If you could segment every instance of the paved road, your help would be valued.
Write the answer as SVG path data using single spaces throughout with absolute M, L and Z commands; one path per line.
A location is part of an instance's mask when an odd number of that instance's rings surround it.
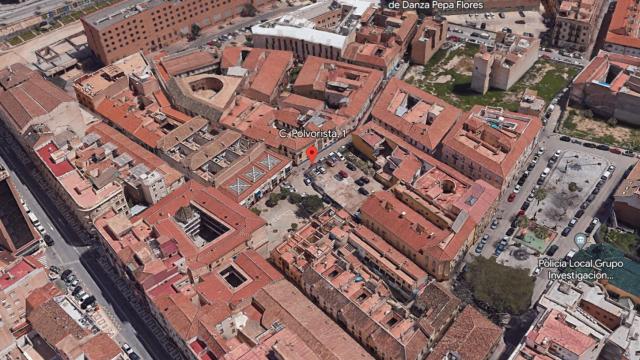
M 545 148 L 545 152 L 540 158 L 514 201 L 510 203 L 505 195 L 497 207 L 497 215 L 500 219 L 497 229 L 491 230 L 488 226 L 484 233 L 491 237 L 482 252 L 482 257 L 491 257 L 500 239 L 504 236 L 510 225 L 509 219 L 518 212 L 522 204 L 535 185 L 538 178 L 546 166 L 549 159 L 557 149 L 565 150 L 573 150 L 596 155 L 615 165 L 616 169 L 592 203 L 570 233 L 565 237 L 558 235 L 554 243 L 560 247 L 552 258 L 558 259 L 563 257 L 571 250 L 577 248 L 572 239 L 577 232 L 584 231 L 595 216 L 604 221 L 608 216 L 609 212 L 607 200 L 622 179 L 624 171 L 631 165 L 635 163 L 637 159 L 611 153 L 607 151 L 586 148 L 579 144 L 560 141 L 561 134 L 552 132 L 561 113 L 560 107 L 556 107 L 542 134 L 539 145 Z M 548 285 L 548 270 L 543 269 L 536 279 L 532 304 L 534 304 Z M 511 244 L 499 258 L 500 261 L 509 260 L 506 264 L 518 267 L 524 266 L 532 270 L 535 265 L 533 259 L 525 263 L 518 262 L 509 255 L 509 250 L 514 249 Z M 475 256 L 475 247 L 472 247 L 467 256 Z M 524 166 L 528 164 L 535 153 L 535 150 Z M 526 169 L 520 169 L 519 175 Z M 514 183 L 509 190 L 513 190 Z
M 48 233 L 55 239 L 55 245 L 46 250 L 46 259 L 47 265 L 57 265 L 72 269 L 81 282 L 83 289 L 96 297 L 98 303 L 110 316 L 111 320 L 119 331 L 116 339 L 119 343 L 126 342 L 144 359 L 170 359 L 171 357 L 166 353 L 156 337 L 145 325 L 139 315 L 131 306 L 126 298 L 118 291 L 115 283 L 106 275 L 97 261 L 96 251 L 85 245 L 80 232 L 67 222 L 66 215 L 60 213 L 50 192 L 40 185 L 32 172 L 33 167 L 18 160 L 21 156 L 13 153 L 10 146 L 18 146 L 8 136 L 5 132 L 0 139 L 0 161 L 9 171 L 18 190 L 22 195 L 25 202 L 38 218 Z

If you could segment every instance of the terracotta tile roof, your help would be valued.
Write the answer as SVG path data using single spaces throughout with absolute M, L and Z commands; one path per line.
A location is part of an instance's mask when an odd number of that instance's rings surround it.
M 378 99 L 372 110 L 372 115 L 375 121 L 390 127 L 405 137 L 413 140 L 431 150 L 435 149 L 462 114 L 461 110 L 426 92 L 395 78 L 390 80 Z
M 546 316 L 541 324 L 537 324 L 527 335 L 527 339 L 537 346 L 544 348 L 554 346 L 554 344 L 567 350 L 578 356 L 580 356 L 595 345 L 597 340 L 579 331 L 565 321 L 566 315 L 556 310 L 551 310 Z
M 373 359 L 368 353 L 343 330 L 317 307 L 312 303 L 294 286 L 286 280 L 282 280 L 273 284 L 266 286 L 254 297 L 254 301 L 265 310 L 261 321 L 264 326 L 271 326 L 275 321 L 279 321 L 298 335 L 321 359 L 343 359 L 348 360 Z
M 173 76 L 177 76 L 188 72 L 215 65 L 218 60 L 214 53 L 207 51 L 200 50 L 198 51 L 193 51 L 186 53 L 180 53 L 164 57 L 159 61 L 169 75 Z
M 535 116 L 504 111 L 489 115 L 493 110 L 477 105 L 468 112 L 462 120 L 457 121 L 443 141 L 443 147 L 451 149 L 473 162 L 478 166 L 484 167 L 505 180 L 515 166 L 518 160 L 523 154 L 526 148 L 530 146 L 542 128 L 542 120 Z M 500 116 L 505 124 L 516 124 L 513 129 L 496 125 L 484 120 L 484 116 Z
M 280 104 L 281 108 L 289 107 L 294 108 L 303 113 L 312 110 L 323 110 L 325 106 L 323 101 L 320 100 L 302 96 L 295 94 L 289 94 L 281 99 Z
M 452 260 L 456 257 L 469 235 L 474 229 L 475 223 L 467 221 L 457 233 L 445 228 L 441 228 L 423 217 L 401 201 L 388 191 L 379 191 L 372 194 L 362 205 L 360 209 L 362 216 L 373 220 L 388 233 L 394 234 L 396 238 L 400 239 L 414 252 L 422 251 L 430 256 L 439 260 Z
M 37 72 L 28 68 L 27 66 L 22 63 L 15 63 L 0 70 L 0 87 L 5 90 L 9 89 L 16 86 L 23 82 L 28 80 L 33 77 L 41 77 L 41 75 Z
M 382 81 L 383 76 L 382 72 L 368 68 L 322 58 L 310 56 L 306 60 L 293 86 L 294 92 L 303 95 L 308 94 L 316 99 L 325 100 L 331 94 L 339 94 L 348 98 L 347 104 L 337 109 L 338 114 L 353 118 L 363 111 L 365 105 L 377 91 Z M 343 91 L 332 89 L 333 83 L 348 87 Z
M 45 341 L 53 346 L 58 346 L 65 338 L 70 337 L 76 340 L 80 340 L 90 334 L 87 330 L 83 329 L 78 323 L 70 317 L 67 313 L 54 299 L 50 300 L 33 309 L 30 313 L 27 314 L 27 319 L 34 329 Z
M 462 302 L 450 291 L 438 283 L 433 282 L 425 287 L 424 291 L 417 296 L 416 300 L 415 307 L 419 308 L 421 314 L 420 325 L 421 330 L 431 339 L 439 338 L 446 327 L 454 318 L 461 306 Z
M 92 360 L 111 360 L 116 358 L 121 352 L 119 345 L 105 333 L 100 333 L 82 345 L 82 351 L 87 359 Z
M 466 360 L 483 360 L 489 358 L 496 344 L 500 341 L 503 332 L 501 328 L 491 322 L 474 308 L 469 304 L 457 318 L 433 350 L 433 352 L 428 355 L 427 360 L 440 360 L 444 358 L 448 352 L 457 352 L 460 358 Z
M 619 45 L 625 47 L 630 47 L 640 49 L 640 24 L 637 20 L 640 15 L 640 9 L 636 0 L 618 0 L 606 36 L 605 42 Z
M 68 102 L 73 102 L 73 98 L 52 83 L 44 79 L 40 75 L 30 77 L 29 79 L 13 87 L 6 91 L 0 92 L 0 107 L 9 117 L 17 131 L 22 133 L 28 125 L 33 119 L 51 112 L 57 107 L 63 103 Z

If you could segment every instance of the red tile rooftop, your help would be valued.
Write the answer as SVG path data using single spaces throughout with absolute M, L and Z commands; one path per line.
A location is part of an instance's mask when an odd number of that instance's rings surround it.
M 619 45 L 625 47 L 630 47 L 640 49 L 640 23 L 636 20 L 640 15 L 640 11 L 638 8 L 637 1 L 633 0 L 618 0 L 612 17 L 606 37 L 605 42 Z
M 449 148 L 471 160 L 478 165 L 487 169 L 504 179 L 511 171 L 527 147 L 531 145 L 543 126 L 538 117 L 506 111 L 500 111 L 477 105 L 466 115 L 465 120 L 457 121 L 443 142 L 445 147 Z
M 580 356 L 597 344 L 597 340 L 575 329 L 573 325 L 569 324 L 565 320 L 566 315 L 556 310 L 551 310 L 542 321 L 542 323 L 536 325 L 526 336 L 528 344 L 530 342 L 537 347 L 544 348 L 558 346 L 565 349 L 578 356 Z
M 470 305 L 468 305 L 456 319 L 439 342 L 437 344 L 431 353 L 427 356 L 427 360 L 439 360 L 444 359 L 448 352 L 457 352 L 460 358 L 466 360 L 483 360 L 489 358 L 494 350 L 497 343 L 501 341 L 502 333 L 502 329 L 493 323 Z
M 66 159 L 60 162 L 56 163 L 53 160 L 51 154 L 52 154 L 59 150 L 54 143 L 49 143 L 41 148 L 37 150 L 38 155 L 44 163 L 51 171 L 55 177 L 59 177 L 74 170 L 74 168 L 70 162 Z
M 461 110 L 430 94 L 403 81 L 392 78 L 384 89 L 373 108 L 372 113 L 374 120 L 391 128 L 405 137 L 411 139 L 429 150 L 435 149 L 462 114 Z
M 25 256 L 22 260 L 11 267 L 5 270 L 3 274 L 0 277 L 0 290 L 4 291 L 6 289 L 12 285 L 18 282 L 32 272 L 40 268 L 43 268 L 43 265 L 39 262 L 32 256 Z

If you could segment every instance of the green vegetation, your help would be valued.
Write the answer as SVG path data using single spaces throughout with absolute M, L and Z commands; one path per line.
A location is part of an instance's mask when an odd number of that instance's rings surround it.
M 640 244 L 640 237 L 633 233 L 629 233 L 620 231 L 616 229 L 612 229 L 603 224 L 599 230 L 599 234 L 601 238 L 608 242 L 612 244 L 616 247 L 620 249 L 627 255 L 636 256 L 638 247 Z
M 497 263 L 493 260 L 479 256 L 475 258 L 474 262 L 469 264 L 465 275 L 466 279 L 470 285 L 475 299 L 488 305 L 500 313 L 505 312 L 512 314 L 520 314 L 524 312 L 529 308 L 534 286 L 534 278 L 530 277 L 527 269 L 517 269 L 502 265 Z
M 603 119 L 594 116 L 590 110 L 584 110 L 570 109 L 562 123 L 562 133 L 574 137 L 586 140 L 630 149 L 640 151 L 640 129 L 626 126 L 618 123 L 615 118 Z M 591 131 L 578 129 L 578 122 L 582 121 L 586 118 L 590 121 L 596 122 L 594 128 L 599 125 L 602 131 Z M 615 130 L 609 130 L 609 128 L 615 128 Z M 624 137 L 625 132 L 629 134 Z M 598 124 L 600 121 L 602 124 Z
M 241 11 L 240 15 L 243 17 L 253 17 L 257 14 L 257 10 L 253 4 L 246 4 Z
M 446 50 L 441 50 L 437 52 L 425 67 L 424 73 L 426 81 L 419 82 L 414 80 L 414 84 L 464 110 L 468 110 L 475 105 L 485 105 L 498 106 L 515 112 L 518 108 L 521 95 L 526 88 L 537 91 L 539 96 L 548 102 L 569 83 L 578 71 L 575 67 L 557 63 L 552 64 L 547 60 L 542 59 L 536 62 L 532 68 L 508 91 L 490 89 L 484 96 L 470 89 L 471 81 L 470 69 L 473 65 L 473 57 L 480 48 L 476 45 L 466 44 L 465 46 L 452 51 Z M 456 58 L 460 59 L 457 66 L 446 66 Z M 465 72 L 465 67 L 469 68 Z
M 323 207 L 323 203 L 321 198 L 316 195 L 310 195 L 302 198 L 302 201 L 298 205 L 298 210 L 296 214 L 301 217 L 308 218 Z
M 250 210 L 255 214 L 259 216 L 260 216 L 260 215 L 262 211 L 259 209 L 255 207 L 250 208 Z

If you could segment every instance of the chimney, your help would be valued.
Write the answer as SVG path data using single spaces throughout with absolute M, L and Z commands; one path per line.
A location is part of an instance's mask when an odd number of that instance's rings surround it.
M 389 202 L 386 202 L 385 207 L 386 210 L 389 211 L 393 210 L 394 207 L 392 206 L 394 205 Z
M 421 224 L 416 224 L 416 229 L 417 233 L 421 234 L 425 229 L 424 228 Z
M 404 218 L 406 216 L 406 212 L 404 211 L 402 211 L 400 215 L 400 218 Z

